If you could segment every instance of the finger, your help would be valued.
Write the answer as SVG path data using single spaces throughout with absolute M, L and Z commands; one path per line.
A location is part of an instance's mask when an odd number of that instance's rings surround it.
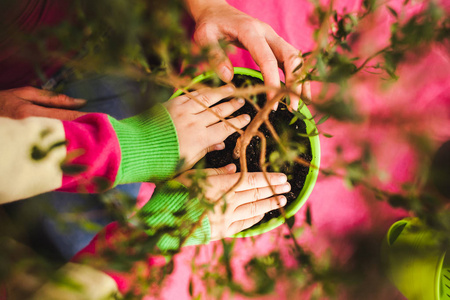
M 301 99 L 307 104 L 308 104 L 312 101 L 311 90 L 310 81 L 305 81 L 307 82 L 304 82 L 301 93 Z
M 293 46 L 288 43 L 274 31 L 272 30 L 267 33 L 266 37 L 270 47 L 274 53 L 277 60 L 282 67 L 284 71 L 286 79 L 286 86 L 292 89 L 293 93 L 290 94 L 290 98 L 291 102 L 290 107 L 295 110 L 299 109 L 298 108 L 298 104 L 300 99 L 299 96 L 302 90 L 302 85 L 297 83 L 302 71 L 303 59 L 301 55 L 300 51 Z
M 256 201 L 274 196 L 276 194 L 281 194 L 289 192 L 291 188 L 290 184 L 287 182 L 281 185 L 273 186 L 273 192 L 271 187 L 257 188 L 245 191 L 237 192 L 234 197 L 235 201 L 237 207 L 238 206 L 251 202 Z
M 230 115 L 245 105 L 245 101 L 242 97 L 237 99 L 233 99 L 229 101 L 222 103 L 200 113 L 202 120 L 208 125 L 210 125 L 218 122 L 222 119 Z
M 236 165 L 234 164 L 229 164 L 225 166 L 220 168 L 210 168 L 202 170 L 206 173 L 206 176 L 223 175 L 228 174 L 232 174 L 236 172 Z
M 263 172 L 256 172 L 252 173 L 247 173 L 242 183 L 237 187 L 236 192 L 244 191 L 249 190 L 256 188 L 268 187 L 271 185 L 277 185 L 284 184 L 287 180 L 287 176 L 282 173 L 266 173 L 265 177 Z M 266 176 L 267 178 L 269 182 L 266 181 Z
M 246 126 L 251 120 L 251 116 L 244 114 L 237 117 L 230 119 L 225 120 L 207 127 L 208 133 L 209 131 L 208 138 L 210 139 L 208 144 L 213 145 L 223 141 L 230 135 L 234 133 L 238 130 Z
M 225 82 L 229 82 L 232 80 L 234 73 L 233 66 L 227 55 L 218 42 L 220 37 L 218 33 L 210 28 L 204 26 L 198 28 L 194 34 L 194 39 L 198 45 L 204 48 L 208 48 L 208 59 L 210 64 L 213 69 L 217 74 L 221 80 Z
M 225 149 L 225 143 L 223 142 L 221 143 L 219 143 L 214 145 L 207 148 L 207 151 L 208 153 L 214 151 L 219 151 Z
M 86 100 L 82 99 L 73 98 L 63 94 L 58 94 L 54 92 L 45 90 L 38 89 L 33 87 L 24 87 L 26 88 L 15 89 L 14 94 L 25 100 L 27 100 L 33 103 L 49 107 L 66 108 L 77 108 L 83 106 L 86 102 Z
M 259 222 L 264 218 L 264 214 L 257 216 L 243 220 L 237 221 L 232 223 L 229 227 L 226 235 L 229 237 L 246 229 L 251 227 Z
M 208 53 L 208 59 L 210 64 L 213 69 L 217 74 L 221 80 L 228 83 L 233 79 L 234 73 L 233 65 L 232 64 L 222 47 L 218 44 L 210 45 Z
M 254 34 L 243 38 L 241 42 L 251 55 L 260 68 L 266 86 L 270 88 L 267 92 L 267 96 L 269 101 L 275 96 L 276 92 L 273 88 L 280 88 L 280 77 L 278 71 L 278 61 L 264 36 Z
M 206 107 L 209 107 L 213 105 L 223 99 L 232 96 L 236 88 L 231 84 L 227 84 L 218 88 L 211 88 L 203 89 L 184 95 L 190 99 L 183 103 L 183 106 L 186 106 L 189 111 L 195 114 L 205 111 Z
M 289 107 L 296 111 L 298 110 L 299 103 L 300 99 L 299 95 L 300 95 L 303 89 L 304 85 L 298 82 L 299 78 L 300 79 L 302 68 L 298 66 L 303 66 L 303 59 L 297 55 L 291 55 L 288 59 L 284 61 L 284 67 L 286 79 L 286 86 L 290 88 L 294 92 L 289 94 L 290 98 L 290 103 Z
M 255 201 L 241 205 L 235 209 L 232 215 L 233 220 L 236 221 L 242 220 L 251 217 L 258 216 L 279 208 L 285 206 L 287 202 L 286 196 L 279 196 L 275 197 L 268 198 L 263 200 Z
M 32 115 L 35 116 L 51 118 L 70 121 L 78 118 L 88 113 L 82 112 L 69 110 L 53 108 L 49 108 L 36 105 L 30 105 L 30 109 L 32 109 Z
M 280 173 L 266 173 L 269 181 L 268 184 L 263 173 L 261 172 L 257 172 L 253 173 L 247 173 L 244 177 L 243 181 L 237 187 L 235 191 L 238 192 L 259 188 L 268 187 L 269 184 L 274 186 L 284 184 L 287 180 L 286 174 Z M 230 174 L 225 178 L 222 176 L 216 176 L 209 178 L 211 186 L 219 187 L 219 191 L 227 191 L 237 183 L 242 173 L 236 173 L 234 174 Z

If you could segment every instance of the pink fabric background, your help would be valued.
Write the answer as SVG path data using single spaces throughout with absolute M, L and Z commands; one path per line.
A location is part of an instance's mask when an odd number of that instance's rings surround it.
M 372 145 L 380 167 L 385 170 L 388 177 L 382 185 L 392 191 L 398 190 L 401 183 L 410 179 L 416 174 L 415 164 L 416 158 L 398 127 L 414 126 L 419 130 L 427 130 L 434 138 L 434 146 L 438 147 L 439 143 L 450 138 L 450 57 L 447 49 L 436 47 L 418 57 L 414 63 L 399 69 L 400 78 L 394 86 L 380 91 L 377 86 L 380 82 L 360 78 L 351 82 L 352 90 L 360 110 L 368 114 L 370 118 L 362 124 L 351 125 L 329 120 L 320 126 L 321 130 L 335 136 L 330 139 L 321 137 L 322 167 L 329 167 L 335 165 L 337 159 L 335 149 L 337 145 L 342 146 L 345 152 L 344 158 L 349 160 L 356 157 L 360 150 L 359 142 L 364 139 Z M 406 212 L 393 208 L 382 202 L 377 201 L 369 194 L 358 188 L 351 190 L 346 187 L 340 178 L 320 176 L 308 203 L 312 214 L 313 228 L 307 227 L 299 240 L 302 246 L 320 256 L 330 251 L 334 261 L 344 264 L 350 263 L 355 250 L 350 240 L 352 236 L 371 233 L 381 238 L 393 222 L 406 216 Z M 315 46 L 312 37 L 313 28 L 307 20 L 312 11 L 312 4 L 305 0 L 262 0 L 258 1 L 228 0 L 229 3 L 250 15 L 270 24 L 280 36 L 302 51 L 309 51 Z M 284 228 L 280 228 L 258 238 L 254 244 L 250 239 L 238 239 L 233 262 L 236 279 L 241 282 L 246 282 L 243 266 L 253 254 L 263 255 L 276 247 L 282 250 L 284 241 L 277 238 Z M 188 289 L 189 281 L 192 275 L 191 264 L 195 251 L 195 247 L 186 247 L 176 258 L 174 273 L 166 280 L 162 295 L 164 299 L 190 299 Z M 367 49 L 357 49 L 362 53 L 370 53 L 383 44 L 393 19 L 386 9 L 378 16 L 377 25 L 365 37 L 371 41 L 371 46 Z M 230 56 L 234 66 L 257 68 L 248 52 L 238 49 Z M 277 284 L 277 295 L 266 296 L 259 299 L 308 299 L 307 294 L 293 296 L 285 285 Z M 197 262 L 209 263 L 215 250 L 216 243 L 201 247 Z M 357 11 L 361 5 L 361 1 L 335 1 L 335 6 L 338 10 Z M 398 126 L 396 131 L 385 123 L 400 115 L 404 117 L 402 126 Z M 392 286 L 385 291 L 386 299 L 404 299 Z M 201 282 L 194 276 L 194 295 L 204 292 Z M 298 227 L 304 223 L 305 206 L 298 212 L 296 220 Z M 287 264 L 296 264 L 287 252 L 285 257 Z M 390 1 L 392 7 L 399 9 L 401 1 Z M 420 9 L 421 5 L 412 5 L 412 10 Z M 318 88 L 313 85 L 313 97 Z M 346 299 L 344 291 L 339 298 Z M 237 295 L 234 299 L 244 299 Z

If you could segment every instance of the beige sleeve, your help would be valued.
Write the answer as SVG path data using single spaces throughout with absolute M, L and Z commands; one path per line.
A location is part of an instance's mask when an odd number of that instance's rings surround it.
M 65 134 L 63 125 L 60 120 L 44 118 L 32 117 L 21 120 L 16 120 L 0 117 L 0 204 L 16 200 L 25 198 L 55 189 L 61 186 L 62 182 L 62 171 L 60 166 L 66 155 L 66 148 L 63 143 L 65 140 Z

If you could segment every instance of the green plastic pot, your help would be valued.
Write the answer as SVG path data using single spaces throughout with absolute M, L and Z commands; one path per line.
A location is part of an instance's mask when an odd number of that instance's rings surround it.
M 286 219 L 291 217 L 300 210 L 301 207 L 305 204 L 313 189 L 319 173 L 320 159 L 320 146 L 319 135 L 309 137 L 311 148 L 312 157 L 311 166 L 305 180 L 304 186 L 296 200 L 290 203 L 290 204 L 286 209 Z M 235 235 L 235 237 L 247 237 L 254 236 L 265 233 L 282 225 L 285 221 L 284 217 L 280 216 L 280 217 L 271 219 L 268 222 L 262 223 L 247 229 Z M 312 121 L 306 121 L 306 129 L 308 133 L 314 132 L 316 129 L 316 125 L 309 110 L 306 105 L 303 105 L 300 112 L 309 119 Z M 234 74 L 244 75 L 257 78 L 263 80 L 262 74 L 258 71 L 251 69 L 238 67 L 234 67 Z M 192 85 L 196 84 L 213 77 L 215 75 L 211 72 L 203 73 L 192 80 Z M 171 99 L 175 97 L 180 96 L 183 92 L 179 90 L 172 95 Z
M 410 300 L 450 300 L 450 262 L 448 258 L 446 260 L 446 249 L 442 249 L 442 235 L 438 232 L 429 228 L 417 218 L 407 218 L 394 223 L 390 228 L 383 243 L 382 254 L 387 275 L 392 282 L 405 297 Z

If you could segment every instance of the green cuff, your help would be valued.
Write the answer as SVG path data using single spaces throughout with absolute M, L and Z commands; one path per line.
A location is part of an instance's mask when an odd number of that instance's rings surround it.
M 120 146 L 121 152 L 121 161 L 114 185 L 134 182 L 157 181 L 169 178 L 176 170 L 179 159 L 179 151 L 178 140 L 176 130 L 168 112 L 162 105 L 155 105 L 154 107 L 139 115 L 119 121 L 111 117 L 108 118 L 112 126 L 116 133 Z
M 159 233 L 164 232 L 158 242 L 157 245 L 160 250 L 164 252 L 176 250 L 180 248 L 181 241 L 189 235 L 185 242 L 183 246 L 203 244 L 209 243 L 211 230 L 208 218 L 205 216 L 201 222 L 190 235 L 189 234 L 199 220 L 206 208 L 197 198 L 189 199 L 189 194 L 187 188 L 178 182 L 174 181 L 169 181 L 163 186 L 155 189 L 152 197 L 139 212 L 139 216 L 147 225 L 150 229 L 146 230 L 148 235 L 155 235 Z

